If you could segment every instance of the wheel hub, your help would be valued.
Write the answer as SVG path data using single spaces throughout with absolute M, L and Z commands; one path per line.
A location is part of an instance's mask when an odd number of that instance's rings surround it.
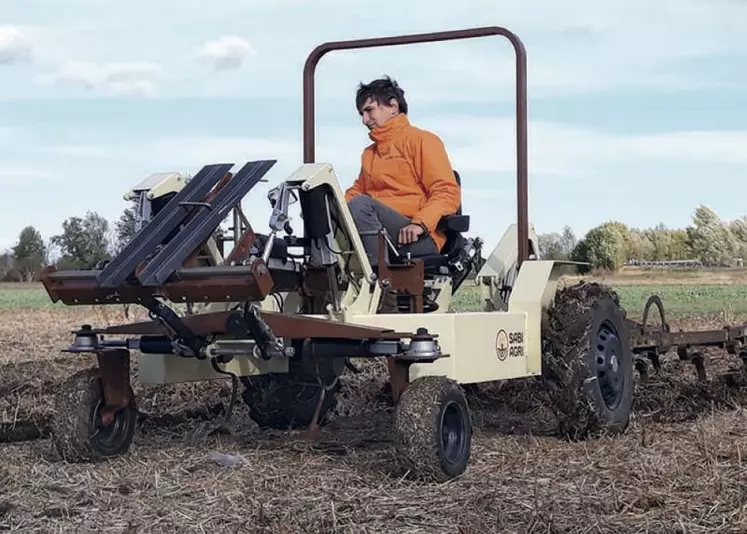
M 444 409 L 442 413 L 441 428 L 441 446 L 446 460 L 451 463 L 458 463 L 465 452 L 467 431 L 463 414 L 458 405 L 454 402 L 450 402 Z
M 126 412 L 132 408 L 130 406 L 117 410 L 113 412 L 105 410 L 104 400 L 100 400 L 93 408 L 91 416 L 91 427 L 93 431 L 90 440 L 97 450 L 103 453 L 107 453 L 112 450 L 116 449 L 127 439 L 131 429 Z
M 609 322 L 604 322 L 597 331 L 595 349 L 596 377 L 606 406 L 610 409 L 614 409 L 621 400 L 625 380 L 620 371 L 620 364 L 619 357 L 622 353 L 622 345 L 615 329 Z

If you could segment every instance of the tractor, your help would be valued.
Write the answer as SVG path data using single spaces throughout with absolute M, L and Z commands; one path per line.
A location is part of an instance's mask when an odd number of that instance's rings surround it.
M 94 461 L 126 454 L 133 440 L 138 406 L 130 380 L 131 353 L 138 353 L 138 382 L 163 384 L 231 378 L 235 398 L 238 386 L 254 420 L 263 427 L 316 430 L 325 423 L 346 372 L 355 372 L 351 359 L 385 358 L 393 406 L 394 446 L 412 474 L 440 482 L 462 475 L 469 465 L 473 435 L 472 419 L 465 389 L 482 383 L 522 379 L 553 380 L 555 389 L 573 400 L 568 417 L 585 409 L 584 424 L 609 433 L 622 433 L 630 423 L 634 364 L 628 323 L 618 301 L 602 290 L 554 321 L 553 334 L 558 335 L 558 323 L 576 344 L 559 355 L 560 345 L 548 336 L 549 315 L 558 305 L 561 276 L 573 272 L 580 264 L 540 259 L 534 227 L 528 221 L 527 82 L 526 53 L 520 38 L 502 27 L 491 26 L 463 30 L 325 43 L 312 50 L 303 69 L 303 164 L 269 190 L 269 232 L 256 233 L 241 207 L 241 200 L 262 180 L 277 160 L 252 160 L 234 169 L 231 163 L 207 164 L 188 179 L 177 173 L 154 174 L 127 193 L 139 205 L 139 226 L 132 240 L 115 257 L 89 270 L 59 271 L 50 265 L 43 273 L 42 281 L 52 301 L 73 305 L 139 305 L 148 310 L 151 320 L 100 327 L 81 325 L 66 352 L 95 354 L 97 365 L 70 377 L 62 387 L 57 406 L 66 416 L 54 422 L 53 443 L 68 461 Z M 365 253 L 332 163 L 314 161 L 314 71 L 319 60 L 330 51 L 476 38 L 501 35 L 512 43 L 516 59 L 517 223 L 510 226 L 487 256 L 483 257 L 484 239 L 469 236 L 470 216 L 461 210 L 439 221 L 449 240 L 437 254 L 420 257 L 402 254 L 384 230 L 378 234 L 379 262 L 372 266 Z M 473 283 L 479 286 L 482 311 L 453 312 L 453 296 Z M 232 236 L 216 230 L 221 222 L 231 219 Z M 548 374 L 547 355 L 564 366 Z M 570 423 L 563 428 L 568 435 L 576 432 Z M 293 218 L 291 206 L 300 209 L 300 217 Z M 470 180 L 456 172 L 457 183 Z

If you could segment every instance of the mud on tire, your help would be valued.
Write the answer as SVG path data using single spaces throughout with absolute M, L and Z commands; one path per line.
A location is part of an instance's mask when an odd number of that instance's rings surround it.
M 626 316 L 620 306 L 617 294 L 609 288 L 598 283 L 581 283 L 558 291 L 554 306 L 548 311 L 548 321 L 544 326 L 543 377 L 546 383 L 546 400 L 557 416 L 559 433 L 563 438 L 582 439 L 603 434 L 619 434 L 625 431 L 629 423 L 633 403 L 634 369 Z
M 126 453 L 130 448 L 136 428 L 138 414 L 132 390 L 130 390 L 132 401 L 128 407 L 118 410 L 113 424 L 109 426 L 102 426 L 98 413 L 104 402 L 103 390 L 96 367 L 80 371 L 72 375 L 59 385 L 55 395 L 55 414 L 50 421 L 50 431 L 54 448 L 61 456 L 63 460 L 70 462 L 89 462 L 115 457 Z
M 394 424 L 396 445 L 399 461 L 416 478 L 430 481 L 443 482 L 460 475 L 466 470 L 471 452 L 472 428 L 470 412 L 464 391 L 457 382 L 445 377 L 427 376 L 416 379 L 409 384 L 400 397 L 395 409 Z

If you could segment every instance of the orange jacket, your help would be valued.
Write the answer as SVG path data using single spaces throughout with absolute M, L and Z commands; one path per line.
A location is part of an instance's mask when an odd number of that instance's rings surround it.
M 440 251 L 447 239 L 442 231 L 436 231 L 436 225 L 442 216 L 456 213 L 461 202 L 460 190 L 443 143 L 439 137 L 432 133 L 412 126 L 405 114 L 400 114 L 389 120 L 383 127 L 373 129 L 368 136 L 375 142 L 363 150 L 361 170 L 359 176 L 345 194 L 346 202 L 361 194 L 366 194 L 408 217 L 416 224 L 424 224 Z

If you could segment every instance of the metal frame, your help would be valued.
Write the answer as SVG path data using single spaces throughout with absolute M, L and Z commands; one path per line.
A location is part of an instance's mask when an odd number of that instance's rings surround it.
M 185 224 L 174 238 L 162 248 L 136 276 L 143 286 L 158 286 L 164 283 L 183 263 L 199 244 L 206 241 L 216 227 L 227 215 L 228 210 L 240 202 L 243 197 L 256 185 L 275 163 L 275 160 L 248 162 L 237 173 L 216 195 L 212 201 L 204 203 L 199 203 L 199 207 L 206 208 L 201 210 Z
M 412 44 L 468 39 L 491 36 L 503 36 L 509 40 L 514 49 L 516 58 L 516 111 L 517 199 L 518 253 L 518 267 L 529 258 L 528 182 L 528 126 L 527 97 L 527 57 L 524 45 L 517 35 L 505 28 L 497 26 L 487 26 L 463 30 L 426 33 L 388 37 L 327 42 L 316 47 L 308 56 L 303 70 L 303 151 L 304 163 L 315 163 L 315 102 L 314 77 L 316 66 L 323 56 L 331 51 L 393 46 Z
M 186 203 L 199 201 L 206 195 L 215 184 L 218 179 L 226 175 L 231 168 L 233 164 L 214 164 L 203 167 L 184 188 L 180 190 L 152 220 L 149 224 L 142 228 L 117 256 L 103 268 L 96 278 L 98 285 L 105 288 L 116 288 L 124 283 L 139 263 L 159 245 L 188 215 L 190 211 Z

